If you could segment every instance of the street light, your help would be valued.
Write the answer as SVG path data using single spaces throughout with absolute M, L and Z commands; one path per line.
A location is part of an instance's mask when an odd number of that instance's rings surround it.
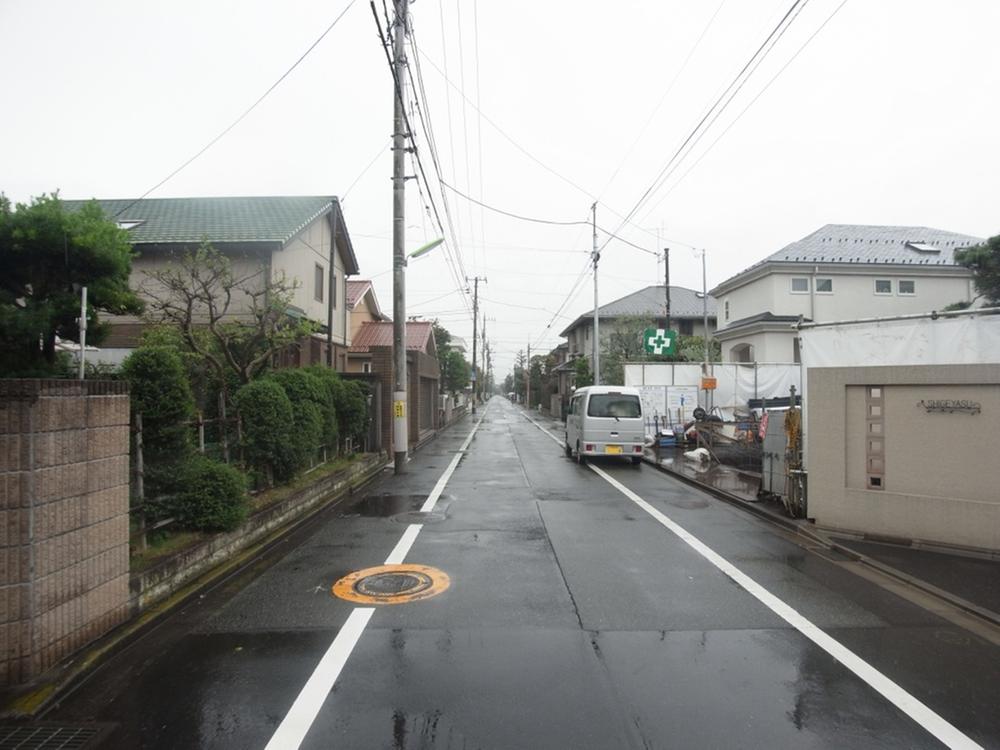
M 405 473 L 405 465 L 407 460 L 408 444 L 406 338 L 405 293 L 405 277 L 404 270 L 410 258 L 418 258 L 428 253 L 443 243 L 445 238 L 439 238 L 422 246 L 408 254 L 394 254 L 393 371 L 394 388 L 393 393 L 393 423 L 394 469 L 396 474 Z

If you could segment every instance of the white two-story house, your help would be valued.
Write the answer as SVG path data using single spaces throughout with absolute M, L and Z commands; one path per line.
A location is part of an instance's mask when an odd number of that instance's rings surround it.
M 923 313 L 942 309 L 953 303 L 972 301 L 975 297 L 971 271 L 955 263 L 955 250 L 982 243 L 982 238 L 924 227 L 828 225 L 789 245 L 715 287 L 710 293 L 717 301 L 718 327 L 715 337 L 721 343 L 723 362 L 799 362 L 798 336 L 794 326 L 799 320 L 823 322 Z

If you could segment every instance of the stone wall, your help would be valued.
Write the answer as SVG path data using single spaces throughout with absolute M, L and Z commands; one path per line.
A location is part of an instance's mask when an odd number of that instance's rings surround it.
M 123 621 L 128 615 L 129 581 L 129 400 L 126 384 L 120 382 L 55 380 L 0 380 L 0 685 L 28 681 Z

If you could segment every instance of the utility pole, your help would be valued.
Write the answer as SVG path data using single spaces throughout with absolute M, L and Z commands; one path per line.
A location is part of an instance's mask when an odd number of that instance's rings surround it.
M 474 285 L 473 332 L 472 373 L 473 394 L 471 411 L 474 416 L 476 413 L 479 389 L 478 386 L 479 381 L 477 375 L 477 353 L 478 331 L 478 285 L 481 280 L 486 282 L 486 277 L 481 278 L 477 276 L 473 278 Z M 470 280 L 466 277 L 466 281 Z
M 527 357 L 525 370 L 526 376 L 526 408 L 530 411 L 531 405 L 530 406 L 531 366 L 530 342 L 527 347 Z
M 79 322 L 79 380 L 85 379 L 85 357 L 87 324 L 87 286 L 81 287 L 81 310 Z
M 669 248 L 664 248 L 665 278 L 665 329 L 670 330 L 670 324 L 671 308 L 670 301 L 670 285 L 669 262 Z
M 707 287 L 706 264 L 706 251 L 702 248 L 703 293 L 702 295 L 703 305 L 703 330 L 704 352 L 704 359 L 706 367 L 709 361 L 709 336 L 707 306 Z
M 405 145 L 403 88 L 405 84 L 405 49 L 406 21 L 408 0 L 394 0 L 395 12 L 393 32 L 394 105 L 393 140 L 393 295 L 394 304 L 393 325 L 393 362 L 394 366 L 393 417 L 394 470 L 396 474 L 405 474 L 408 448 L 408 430 L 405 295 L 405 174 L 404 169 Z
M 335 278 L 335 265 L 337 234 L 337 215 L 339 211 L 339 202 L 334 198 L 334 209 L 331 213 L 331 241 L 329 261 L 327 300 L 328 307 L 327 322 L 327 366 L 331 369 L 335 369 L 335 363 L 333 341 L 333 305 Z
M 592 258 L 594 278 L 594 282 L 593 339 L 593 375 L 594 385 L 600 385 L 599 336 L 598 284 L 598 264 L 600 257 L 597 245 L 596 212 L 596 201 L 592 206 L 592 221 L 593 243 Z

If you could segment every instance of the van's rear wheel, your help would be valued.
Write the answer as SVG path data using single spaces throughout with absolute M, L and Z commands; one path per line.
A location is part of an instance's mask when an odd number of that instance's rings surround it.
M 565 455 L 570 458 L 572 458 L 572 449 L 568 443 L 568 441 L 564 441 L 564 447 Z
M 585 456 L 582 451 L 579 443 L 577 443 L 576 456 L 576 460 L 579 465 L 585 465 L 587 460 Z
M 640 464 L 642 460 L 641 457 L 637 456 L 632 456 L 634 457 L 630 457 L 631 463 L 631 464 L 636 466 Z

